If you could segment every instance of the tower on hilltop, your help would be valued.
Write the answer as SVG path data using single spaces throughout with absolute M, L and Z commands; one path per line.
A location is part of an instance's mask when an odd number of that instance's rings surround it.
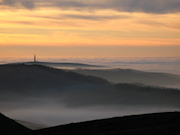
M 34 55 L 34 62 L 38 62 L 36 60 L 36 55 Z

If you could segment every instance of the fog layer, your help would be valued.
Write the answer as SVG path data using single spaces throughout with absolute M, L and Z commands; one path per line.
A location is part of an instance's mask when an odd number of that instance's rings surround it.
M 6 115 L 12 118 L 35 123 L 51 126 L 80 121 L 96 119 L 134 114 L 138 114 L 155 112 L 174 111 L 180 111 L 180 91 L 176 89 L 164 88 L 159 88 L 147 86 L 141 86 L 130 84 L 113 84 L 103 79 L 91 76 L 86 76 L 71 72 L 60 70 L 38 65 L 28 65 L 20 64 L 18 65 L 4 65 L 0 66 L 0 111 Z

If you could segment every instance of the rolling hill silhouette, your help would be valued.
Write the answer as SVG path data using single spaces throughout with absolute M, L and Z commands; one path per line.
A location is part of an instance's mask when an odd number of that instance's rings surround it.
M 104 105 L 139 105 L 152 105 L 156 106 L 160 105 L 174 107 L 180 107 L 180 91 L 175 89 L 161 88 L 145 86 L 141 86 L 130 84 L 120 84 L 114 85 L 103 79 L 91 76 L 82 75 L 77 73 L 64 71 L 59 69 L 56 69 L 40 65 L 31 65 L 20 64 L 16 65 L 6 65 L 0 66 L 0 91 L 2 94 L 6 94 L 9 96 L 2 96 L 1 101 L 6 100 L 5 97 L 11 97 L 11 99 L 16 98 L 24 98 L 30 96 L 41 97 L 41 95 L 45 95 L 45 97 L 51 97 L 51 96 L 59 102 L 63 102 L 65 105 L 73 107 L 74 106 L 81 106 Z
M 66 135 L 143 135 L 179 135 L 180 133 L 180 113 L 178 112 L 173 112 L 169 113 L 163 113 L 149 114 L 132 116 L 120 117 L 113 118 L 107 119 L 90 121 L 86 122 L 77 123 L 73 123 L 65 125 L 48 128 L 30 132 L 30 133 L 25 135 L 61 135 L 59 134 Z
M 36 65 L 34 64 L 39 65 L 51 67 L 66 68 L 74 69 L 75 68 L 102 68 L 106 66 L 97 65 L 93 65 L 80 63 L 68 63 L 58 62 L 60 63 L 56 62 L 44 62 L 37 61 L 33 62 L 20 62 L 5 64 L 3 65 L 14 65 L 21 64 L 32 65 Z
M 34 121 L 30 121 L 28 122 L 44 124 L 35 120 L 41 119 L 41 120 L 46 118 L 47 114 L 53 117 L 55 113 L 58 117 L 60 113 L 64 117 L 64 123 L 70 122 L 65 120 L 66 118 L 70 120 L 69 116 L 79 116 L 78 119 L 74 119 L 76 122 L 96 118 L 97 114 L 101 118 L 105 118 L 119 115 L 123 111 L 124 111 L 123 115 L 135 114 L 151 112 L 172 111 L 179 111 L 180 105 L 180 92 L 178 89 L 164 88 L 153 87 L 140 85 L 128 84 L 121 83 L 117 84 L 110 83 L 104 79 L 96 77 L 83 75 L 76 73 L 48 67 L 40 65 L 12 64 L 14 65 L 0 65 L 0 100 L 1 112 L 8 113 L 8 116 L 18 116 L 18 118 L 13 118 L 27 121 L 25 118 L 32 116 L 30 120 L 34 118 Z M 51 125 L 55 125 L 60 123 L 48 123 L 51 119 L 51 117 L 47 119 L 47 124 Z M 109 114 L 105 115 L 99 115 L 104 112 L 109 110 Z M 86 112 L 81 118 L 81 110 Z M 34 114 L 39 114 L 36 118 Z M 91 117 L 89 117 L 91 113 Z
M 93 68 L 98 67 L 96 68 L 100 67 L 98 68 L 103 67 L 105 66 L 95 65 L 94 65 L 79 63 L 63 63 L 49 62 L 28 62 L 23 64 L 33 64 L 34 65 L 35 64 L 47 66 L 58 67 L 75 67 L 79 68 L 80 67 L 82 68 L 95 67 Z
M 9 119 L 9 118 L 5 116 L 0 113 L 0 134 L 3 135 L 20 135 L 31 131 L 31 130 L 23 126 L 11 119 Z
M 156 113 L 150 114 L 136 115 L 121 117 L 116 117 L 112 118 L 95 120 L 89 121 L 84 122 L 74 123 L 63 125 L 47 128 L 42 129 L 33 131 L 28 129 L 17 123 L 13 120 L 8 118 L 1 114 L 0 115 L 0 133 L 3 135 L 60 135 L 58 134 L 67 135 L 83 135 L 81 134 L 90 135 L 130 135 L 128 134 L 137 135 L 141 135 L 139 134 L 148 135 L 179 135 L 180 133 L 180 112 L 169 112 L 165 113 Z
M 171 74 L 165 73 L 146 72 L 136 70 L 128 69 L 90 69 L 80 69 L 76 70 L 71 70 L 71 71 L 82 74 L 86 75 L 90 75 L 98 77 L 103 78 L 113 83 L 136 83 L 153 86 L 163 87 L 176 88 L 180 89 L 180 76 L 178 75 Z
M 76 84 L 84 82 L 85 83 L 108 83 L 106 80 L 99 78 L 96 77 L 83 75 L 72 72 L 68 72 L 58 69 L 51 68 L 46 66 L 38 65 L 33 65 L 17 64 L 14 64 L 10 65 L 1 65 L 0 68 L 0 83 L 1 81 L 0 87 L 3 88 L 8 89 L 8 85 L 10 90 L 12 87 L 13 89 L 24 88 L 30 89 L 35 88 L 53 88 L 61 86 Z

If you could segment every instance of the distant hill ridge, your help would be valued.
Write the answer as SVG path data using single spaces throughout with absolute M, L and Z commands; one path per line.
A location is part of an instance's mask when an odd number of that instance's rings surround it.
M 2 102 L 11 101 L 17 101 L 18 99 L 22 99 L 26 101 L 27 97 L 35 97 L 39 99 L 41 95 L 47 98 L 53 98 L 54 101 L 63 103 L 67 106 L 73 107 L 82 106 L 84 107 L 98 105 L 126 105 L 139 106 L 170 107 L 178 109 L 180 105 L 180 92 L 178 89 L 166 88 L 162 88 L 140 85 L 128 84 L 120 83 L 115 85 L 103 79 L 96 77 L 78 74 L 78 73 L 71 72 L 40 65 L 32 65 L 19 64 L 15 65 L 4 65 L 0 66 L 0 92 L 2 93 L 0 96 L 0 100 L 5 107 L 6 105 Z
M 90 67 L 104 67 L 99 65 L 94 65 L 79 63 L 74 63 L 60 62 L 26 62 L 29 64 L 40 64 L 44 65 L 42 64 L 49 65 L 47 64 L 54 65 L 62 65 L 67 66 L 65 65 L 70 66 L 83 66 L 87 67 L 85 66 Z
M 148 85 L 152 86 L 165 87 L 172 88 L 176 88 L 180 89 L 180 75 L 176 75 L 172 74 L 164 73 L 148 72 L 135 70 L 131 69 L 80 69 L 76 70 L 71 70 L 71 71 L 82 74 L 86 75 L 90 75 L 106 79 L 107 80 L 110 82 L 115 83 L 136 83 Z
M 88 64 L 78 63 L 64 62 L 43 62 L 38 61 L 34 62 L 19 62 L 15 63 L 3 64 L 6 65 L 22 64 L 31 65 L 38 64 L 39 65 L 50 66 L 55 67 L 53 66 L 60 67 L 67 67 L 82 68 L 86 68 L 90 67 L 88 68 L 95 67 L 93 68 L 97 67 L 98 68 L 103 67 L 105 66 L 97 65 L 92 65 Z
M 103 79 L 96 77 L 91 76 L 83 75 L 76 73 L 48 67 L 46 66 L 35 64 L 31 65 L 21 64 L 10 64 L 6 65 L 0 65 L 0 80 L 1 84 L 0 87 L 5 87 L 10 86 L 16 88 L 26 87 L 29 88 L 49 88 L 53 86 L 53 87 L 66 85 L 67 84 L 76 84 L 82 82 L 87 83 L 91 83 L 104 84 L 109 82 L 104 79 Z

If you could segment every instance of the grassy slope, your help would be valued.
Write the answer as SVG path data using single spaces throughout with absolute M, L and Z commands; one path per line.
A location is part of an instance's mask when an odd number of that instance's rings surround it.
M 12 120 L 1 114 L 0 115 L 0 135 L 16 135 L 26 133 L 31 131 L 31 130 L 21 125 L 13 120 Z
M 180 112 L 173 112 L 169 113 L 161 113 L 151 114 L 139 115 L 133 116 L 119 117 L 108 119 L 90 121 L 86 122 L 76 123 L 69 124 L 55 127 L 44 129 L 39 130 L 29 133 L 29 135 L 60 135 L 58 134 L 65 135 L 179 135 L 180 133 Z

